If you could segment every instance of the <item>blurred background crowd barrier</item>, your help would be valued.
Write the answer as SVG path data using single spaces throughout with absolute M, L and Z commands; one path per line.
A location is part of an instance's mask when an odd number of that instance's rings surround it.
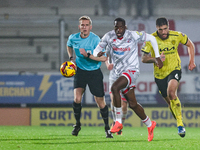
M 59 106 L 65 104 L 71 104 L 73 100 L 73 78 L 68 79 L 61 76 L 59 72 L 59 68 L 61 63 L 69 59 L 66 50 L 66 43 L 69 35 L 78 32 L 78 18 L 83 15 L 89 15 L 93 21 L 93 27 L 92 31 L 101 37 L 107 32 L 113 29 L 113 20 L 117 17 L 123 17 L 126 21 L 127 25 L 130 30 L 146 31 L 147 33 L 151 33 L 155 31 L 155 21 L 157 17 L 165 17 L 169 19 L 170 25 L 170 29 L 180 31 L 186 34 L 194 42 L 196 50 L 195 57 L 197 68 L 191 72 L 187 68 L 189 59 L 187 50 L 185 46 L 180 45 L 179 52 L 182 62 L 182 70 L 183 74 L 178 94 L 183 104 L 189 106 L 196 106 L 200 104 L 200 32 L 199 28 L 200 22 L 200 1 L 193 0 L 189 1 L 175 0 L 149 0 L 148 2 L 144 0 L 137 1 L 127 0 L 122 1 L 118 0 L 113 1 L 111 0 L 50 0 L 0 0 L 0 101 L 1 107 L 14 106 L 21 106 L 25 107 L 30 106 Z M 137 84 L 136 95 L 140 103 L 152 106 L 158 106 L 166 105 L 158 93 L 157 88 L 154 83 L 153 74 L 153 68 L 152 64 L 143 64 L 140 60 L 141 74 Z M 106 68 L 104 63 L 102 63 L 102 70 L 104 74 L 104 81 L 106 96 L 106 101 L 110 103 L 108 84 L 108 76 L 109 72 Z M 83 104 L 95 104 L 94 100 L 88 90 L 83 98 Z M 138 52 L 141 57 L 140 44 Z M 113 5 L 111 8 L 111 2 Z

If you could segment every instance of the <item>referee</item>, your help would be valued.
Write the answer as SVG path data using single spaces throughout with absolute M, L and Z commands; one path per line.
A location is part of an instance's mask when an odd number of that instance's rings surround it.
M 76 124 L 73 126 L 74 128 L 72 132 L 72 135 L 77 136 L 79 132 L 81 129 L 81 124 L 80 120 L 82 105 L 81 106 L 82 97 L 85 91 L 86 87 L 87 84 L 90 90 L 90 91 L 94 96 L 94 98 L 100 110 L 101 115 L 104 121 L 105 127 L 106 138 L 113 138 L 112 134 L 110 132 L 108 117 L 109 112 L 108 111 L 108 106 L 106 105 L 104 96 L 103 75 L 100 69 L 101 63 L 101 62 L 89 59 L 89 55 L 93 54 L 93 51 L 96 47 L 100 41 L 100 40 L 99 36 L 98 36 L 92 32 L 91 33 L 92 25 L 92 20 L 87 16 L 83 16 L 79 18 L 79 25 L 78 27 L 80 31 L 79 33 L 71 34 L 68 39 L 67 44 L 67 50 L 70 61 L 74 62 L 77 66 L 77 71 L 75 76 L 74 77 L 74 98 L 73 107 L 74 115 L 76 120 Z M 87 51 L 88 55 L 88 58 L 81 55 L 79 49 L 80 49 L 83 48 Z M 76 60 L 74 60 L 73 55 L 73 51 L 75 51 L 76 56 Z

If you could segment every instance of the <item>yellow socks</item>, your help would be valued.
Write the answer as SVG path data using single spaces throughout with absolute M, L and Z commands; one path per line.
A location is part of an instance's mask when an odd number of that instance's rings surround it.
M 169 108 L 174 118 L 175 120 L 176 118 L 176 117 L 174 113 L 171 108 L 170 106 Z
M 176 118 L 177 122 L 177 126 L 185 126 L 183 125 L 182 116 L 181 103 L 178 97 L 176 99 L 172 100 L 170 100 L 170 104 L 172 111 L 172 113 L 173 111 Z

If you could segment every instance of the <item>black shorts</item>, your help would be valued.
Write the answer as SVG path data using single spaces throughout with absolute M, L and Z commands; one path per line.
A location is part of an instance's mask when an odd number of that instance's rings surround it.
M 161 94 L 163 97 L 167 97 L 167 93 L 168 83 L 171 79 L 174 79 L 178 81 L 179 82 L 181 78 L 181 74 L 182 74 L 181 70 L 175 70 L 171 72 L 167 77 L 163 79 L 159 79 L 155 78 L 155 81 Z
M 95 70 L 93 71 L 89 71 L 83 70 L 77 67 L 77 71 L 75 76 L 74 77 L 74 88 L 84 88 L 85 90 L 87 84 L 89 88 L 91 93 L 95 96 L 98 97 L 102 97 L 106 94 L 104 92 L 103 75 L 100 69 Z

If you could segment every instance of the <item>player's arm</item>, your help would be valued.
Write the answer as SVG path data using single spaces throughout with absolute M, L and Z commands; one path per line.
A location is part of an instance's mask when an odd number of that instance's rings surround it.
M 160 70 L 163 66 L 163 63 L 160 57 L 159 50 L 158 49 L 158 45 L 156 40 L 155 37 L 149 34 L 146 34 L 146 41 L 150 41 L 154 51 L 155 55 L 155 59 L 156 63 Z
M 70 61 L 72 61 L 74 64 L 75 62 L 73 58 L 73 48 L 68 46 L 65 47 L 67 47 L 67 51 Z
M 95 57 L 95 56 L 91 54 L 92 55 L 88 55 L 88 58 L 98 61 L 100 61 L 104 62 L 108 59 L 107 58 L 106 56 Z
M 189 58 L 189 62 L 188 69 L 192 71 L 196 66 L 195 61 L 195 57 L 194 59 L 195 53 L 195 48 L 193 43 L 188 37 L 188 40 L 186 44 L 187 48 L 188 48 Z
M 152 47 L 150 43 L 149 42 L 145 42 L 147 43 L 144 43 L 141 50 L 142 52 L 141 61 L 144 63 L 156 63 L 156 61 L 155 57 L 151 57 L 150 50 L 151 52 Z
M 106 66 L 108 70 L 112 70 L 114 65 L 113 64 L 111 61 L 111 59 L 109 55 L 107 54 L 108 55 L 107 60 L 108 61 L 105 61 Z
M 146 34 L 146 41 L 150 41 L 154 51 L 155 55 L 156 59 L 155 57 L 157 65 L 159 68 L 160 70 L 163 66 L 163 62 L 161 60 L 158 48 L 158 45 L 156 40 L 155 37 L 149 34 Z
M 85 57 L 89 58 L 96 61 L 101 61 L 105 62 L 107 59 L 107 57 L 102 55 L 103 56 L 97 57 L 98 54 L 94 53 L 94 55 L 86 52 L 85 49 L 81 48 L 79 50 L 81 54 Z M 95 55 L 97 56 L 94 56 Z
M 141 61 L 144 63 L 155 63 L 159 68 L 157 60 L 155 57 L 151 57 L 151 55 L 145 52 L 142 52 Z M 163 51 L 162 54 L 160 56 L 162 62 L 165 61 L 165 56 Z
M 142 51 L 141 61 L 144 63 L 156 63 L 156 59 L 153 57 L 151 57 L 151 55 L 147 53 L 143 52 Z
M 105 52 L 103 52 L 104 48 L 106 48 L 107 44 L 107 40 L 105 39 L 107 39 L 107 35 L 105 34 L 102 39 L 96 47 L 93 52 L 93 54 L 87 53 L 86 53 L 85 49 L 81 48 L 79 50 L 82 55 L 89 58 L 93 60 L 100 61 L 101 61 L 105 62 L 107 59 L 107 57 L 103 55 Z

